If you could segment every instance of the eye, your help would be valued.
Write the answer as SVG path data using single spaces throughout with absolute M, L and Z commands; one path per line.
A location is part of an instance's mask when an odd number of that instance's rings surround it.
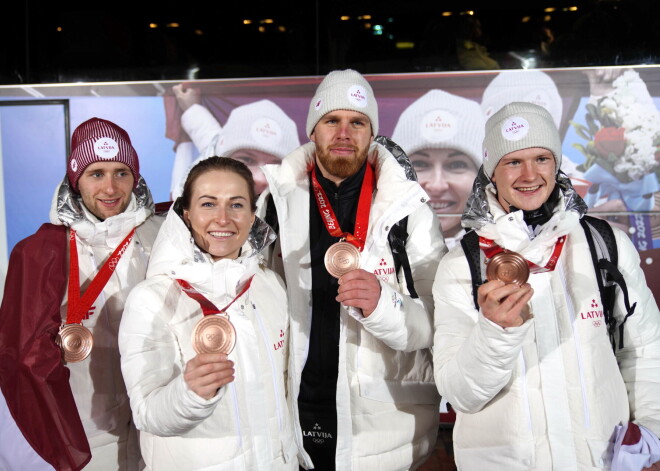
M 545 163 L 549 161 L 550 159 L 550 157 L 546 156 L 540 156 L 537 158 L 537 162 L 541 163 Z
M 206 208 L 210 208 L 214 207 L 214 203 L 209 201 L 206 201 L 201 203 L 201 207 Z
M 242 209 L 244 206 L 244 204 L 239 202 L 235 202 L 231 204 L 231 208 L 236 209 Z
M 364 127 L 366 123 L 364 121 L 360 120 L 356 120 L 352 122 L 353 126 L 358 127 Z
M 462 160 L 452 160 L 454 161 L 449 161 L 446 166 L 447 169 L 451 171 L 458 172 L 466 171 L 470 168 L 468 163 Z
M 422 171 L 428 170 L 431 166 L 428 161 L 427 161 L 423 159 L 414 159 L 414 157 L 411 161 L 413 168 L 417 170 Z

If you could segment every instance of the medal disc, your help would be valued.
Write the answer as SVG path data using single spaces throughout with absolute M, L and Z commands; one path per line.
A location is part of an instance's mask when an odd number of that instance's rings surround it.
M 486 273 L 488 281 L 498 279 L 508 284 L 513 283 L 520 285 L 524 284 L 527 280 L 529 276 L 529 267 L 525 259 L 518 254 L 511 252 L 500 252 L 492 257 L 488 263 Z
M 86 328 L 80 324 L 65 324 L 60 330 L 56 339 L 56 343 L 61 349 L 63 353 L 64 362 L 78 362 L 82 361 L 88 357 L 93 347 L 93 337 L 91 332 Z
M 223 353 L 228 354 L 233 350 L 236 340 L 236 334 L 234 326 L 226 317 L 218 315 L 207 315 L 196 324 L 192 334 L 192 344 L 194 349 L 198 354 L 203 353 Z
M 327 271 L 334 277 L 338 278 L 351 271 L 359 268 L 360 256 L 360 252 L 354 245 L 347 242 L 341 241 L 330 246 L 326 252 L 324 260 Z

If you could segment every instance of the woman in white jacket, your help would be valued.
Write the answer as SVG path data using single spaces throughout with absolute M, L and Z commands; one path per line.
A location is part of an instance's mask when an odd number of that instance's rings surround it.
M 285 392 L 285 374 L 288 320 L 284 285 L 277 275 L 263 266 L 260 251 L 275 239 L 269 227 L 255 217 L 255 196 L 252 176 L 244 164 L 229 158 L 212 157 L 201 162 L 190 171 L 182 195 L 171 209 L 154 246 L 146 280 L 134 289 L 128 299 L 120 330 L 120 344 L 122 368 L 136 425 L 141 432 L 140 446 L 148 470 L 298 470 L 297 452 Z M 193 328 L 204 316 L 201 307 L 206 301 L 227 315 L 235 330 L 235 348 L 228 353 L 197 353 L 192 338 Z

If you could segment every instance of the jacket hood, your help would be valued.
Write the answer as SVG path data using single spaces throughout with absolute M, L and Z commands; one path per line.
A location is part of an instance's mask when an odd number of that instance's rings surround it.
M 256 216 L 248 237 L 241 251 L 241 255 L 235 260 L 226 259 L 214 261 L 209 254 L 201 250 L 195 243 L 190 231 L 183 220 L 180 197 L 171 207 L 154 243 L 147 272 L 147 277 L 163 275 L 173 278 L 181 278 L 196 286 L 200 290 L 209 293 L 223 293 L 234 294 L 237 286 L 254 273 L 259 268 L 264 266 L 262 251 L 273 242 L 277 236 L 270 226 Z
M 57 225 L 63 225 L 75 229 L 80 238 L 92 244 L 110 240 L 120 237 L 120 240 L 133 228 L 141 224 L 154 213 L 154 205 L 151 193 L 144 179 L 140 177 L 136 186 L 133 190 L 129 204 L 124 212 L 101 221 L 84 206 L 81 196 L 71 188 L 66 175 L 61 184 L 56 188 L 51 205 L 49 217 L 52 224 Z
M 487 196 L 489 195 L 496 196 L 496 191 L 494 186 L 491 181 L 485 173 L 483 166 L 480 168 L 473 184 L 472 192 L 467 201 L 466 206 L 461 220 L 462 226 L 467 230 L 472 229 L 479 230 L 487 224 L 495 222 L 493 214 L 491 210 L 491 203 L 496 202 L 496 198 L 492 199 Z M 588 208 L 586 204 L 573 187 L 568 176 L 561 171 L 557 174 L 556 183 L 560 187 L 561 198 L 554 211 L 556 212 L 560 210 L 576 212 L 580 218 L 587 212 Z

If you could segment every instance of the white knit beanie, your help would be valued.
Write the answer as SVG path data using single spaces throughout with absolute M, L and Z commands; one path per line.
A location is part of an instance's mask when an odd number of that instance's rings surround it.
M 362 113 L 370 119 L 373 137 L 377 135 L 379 127 L 377 103 L 371 87 L 364 77 L 353 69 L 331 71 L 319 85 L 310 104 L 306 127 L 307 136 L 310 137 L 318 121 L 327 113 L 337 110 L 348 110 Z
M 560 127 L 561 123 L 563 103 L 554 81 L 545 72 L 533 70 L 513 70 L 502 72 L 495 77 L 485 89 L 482 98 L 481 107 L 487 119 L 507 104 L 513 102 L 529 102 L 543 107 L 551 114 L 556 127 Z
M 560 170 L 562 156 L 561 141 L 558 131 L 549 112 L 543 107 L 527 102 L 514 102 L 505 106 L 486 121 L 485 136 L 483 147 L 483 166 L 487 177 L 492 178 L 494 171 L 502 157 L 512 152 L 533 147 L 545 148 L 553 153 L 556 163 L 556 172 Z
M 409 156 L 422 149 L 456 149 L 466 154 L 474 161 L 477 168 L 481 166 L 481 146 L 484 136 L 484 121 L 483 114 L 478 104 L 474 101 L 439 90 L 431 90 L 407 107 L 400 116 L 392 134 L 392 140 L 400 146 Z
M 268 100 L 262 100 L 234 108 L 231 112 L 218 138 L 215 149 L 218 156 L 229 156 L 238 149 L 249 149 L 261 151 L 277 156 L 281 159 L 300 145 L 298 134 L 295 122 L 288 116 L 275 104 Z

